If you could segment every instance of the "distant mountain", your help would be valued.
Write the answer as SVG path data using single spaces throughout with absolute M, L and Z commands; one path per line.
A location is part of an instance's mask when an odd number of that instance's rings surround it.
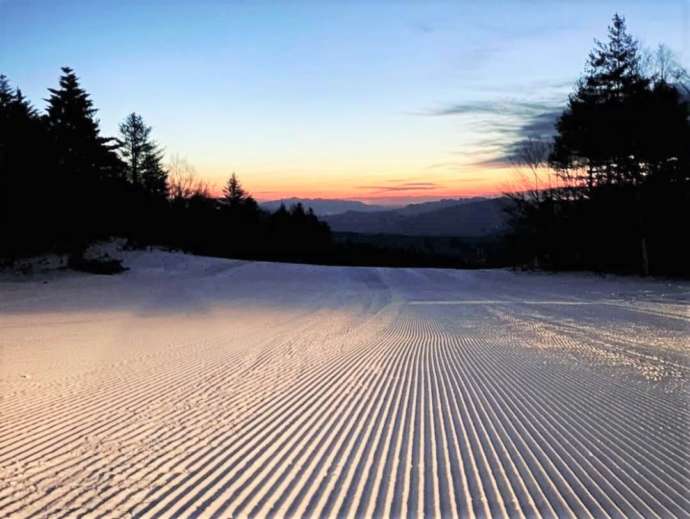
M 491 199 L 443 201 L 426 204 L 414 204 L 400 209 L 372 212 L 350 211 L 342 214 L 326 215 L 322 219 L 328 223 L 333 231 L 372 234 L 394 234 L 412 236 L 454 236 L 477 237 L 490 235 L 505 230 L 507 223 L 507 216 L 505 210 L 511 202 L 505 197 Z M 433 204 L 438 204 L 435 209 Z
M 288 207 L 301 203 L 306 208 L 312 208 L 315 214 L 319 216 L 333 215 L 349 211 L 368 212 L 381 211 L 390 209 L 384 206 L 370 205 L 359 201 L 332 199 L 318 199 L 296 198 L 295 197 L 264 202 L 260 203 L 260 206 L 267 211 L 273 212 L 278 209 L 282 204 Z
M 420 203 L 409 204 L 401 208 L 395 209 L 400 215 L 411 216 L 442 209 L 447 207 L 451 207 L 463 204 L 486 200 L 486 197 L 473 197 L 469 198 L 445 199 L 440 200 Z
M 400 207 L 396 207 L 368 204 L 360 201 L 337 199 L 314 199 L 293 197 L 284 199 L 261 202 L 260 206 L 266 210 L 272 212 L 278 209 L 282 204 L 288 207 L 301 203 L 306 208 L 311 207 L 317 215 L 322 216 L 341 214 L 349 211 L 364 212 L 396 211 L 404 215 L 415 215 L 457 205 L 479 201 L 487 199 L 482 197 L 450 199 L 410 204 Z

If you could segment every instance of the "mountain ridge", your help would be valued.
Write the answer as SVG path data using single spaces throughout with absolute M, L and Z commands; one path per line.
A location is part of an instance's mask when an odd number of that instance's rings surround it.
M 446 198 L 432 201 L 412 203 L 399 206 L 387 206 L 367 203 L 356 200 L 344 199 L 310 198 L 290 197 L 290 198 L 270 200 L 258 203 L 263 209 L 273 212 L 283 205 L 288 208 L 301 202 L 305 209 L 311 208 L 317 216 L 335 215 L 351 211 L 362 212 L 376 212 L 399 211 L 403 214 L 419 214 L 448 207 L 488 199 L 484 197 L 452 198 Z
M 356 210 L 363 212 L 382 211 L 390 209 L 389 207 L 367 204 L 363 202 L 354 200 L 342 199 L 308 198 L 290 197 L 290 198 L 271 200 L 258 203 L 264 209 L 271 212 L 276 211 L 282 205 L 288 208 L 301 202 L 305 209 L 311 208 L 317 216 L 321 216 L 344 213 L 344 212 Z
M 410 236 L 455 236 L 480 237 L 500 233 L 506 229 L 508 218 L 506 210 L 512 202 L 506 197 L 501 197 L 449 204 L 441 208 L 418 212 L 404 208 L 373 212 L 349 211 L 345 213 L 330 215 L 325 215 L 321 218 L 329 225 L 334 232 L 351 232 L 365 234 L 396 234 Z

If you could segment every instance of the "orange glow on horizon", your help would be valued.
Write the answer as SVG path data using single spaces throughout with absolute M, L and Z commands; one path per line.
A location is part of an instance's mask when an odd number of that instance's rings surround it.
M 391 174 L 365 175 L 355 173 L 332 175 L 322 175 L 303 173 L 282 175 L 273 173 L 235 171 L 246 190 L 258 201 L 265 201 L 295 198 L 355 200 L 378 205 L 402 205 L 410 203 L 453 198 L 462 198 L 480 196 L 498 196 L 506 192 L 519 190 L 525 175 L 512 167 L 473 168 L 459 172 L 432 172 Z M 211 191 L 215 195 L 221 195 L 225 174 L 210 170 L 208 177 Z

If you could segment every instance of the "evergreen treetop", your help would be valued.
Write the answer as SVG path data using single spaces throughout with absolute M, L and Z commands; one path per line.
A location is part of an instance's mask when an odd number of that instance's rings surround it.
M 224 195 L 222 200 L 230 207 L 236 207 L 243 204 L 242 203 L 247 199 L 248 195 L 242 186 L 235 173 L 232 173 L 223 190 Z
M 604 43 L 597 41 L 595 49 L 590 53 L 584 77 L 578 83 L 577 90 L 570 96 L 567 108 L 561 116 L 557 124 L 558 133 L 554 140 L 554 148 L 549 160 L 551 166 L 564 178 L 582 180 L 589 189 L 601 185 L 638 185 L 656 168 L 655 163 L 660 158 L 650 155 L 655 134 L 665 123 L 659 121 L 654 109 L 656 93 L 649 78 L 642 74 L 638 42 L 628 33 L 623 16 L 615 15 L 609 30 L 608 41 Z
M 59 88 L 49 88 L 50 96 L 47 100 L 48 104 L 47 113 L 47 123 L 52 130 L 61 134 L 68 134 L 77 135 L 82 139 L 89 139 L 95 142 L 99 142 L 99 122 L 95 117 L 96 111 L 88 93 L 80 87 L 77 76 L 70 67 L 62 67 L 63 74 L 59 80 Z

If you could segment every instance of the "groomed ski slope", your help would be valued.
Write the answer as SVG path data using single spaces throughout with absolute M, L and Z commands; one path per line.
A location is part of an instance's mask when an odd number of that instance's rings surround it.
M 576 274 L 563 275 L 486 271 L 323 267 L 231 261 L 160 252 L 129 252 L 125 259 L 131 270 L 115 277 L 60 272 L 24 278 L 6 274 L 0 281 L 0 517 L 579 517 L 688 517 L 690 513 L 690 408 L 689 379 L 690 283 Z

